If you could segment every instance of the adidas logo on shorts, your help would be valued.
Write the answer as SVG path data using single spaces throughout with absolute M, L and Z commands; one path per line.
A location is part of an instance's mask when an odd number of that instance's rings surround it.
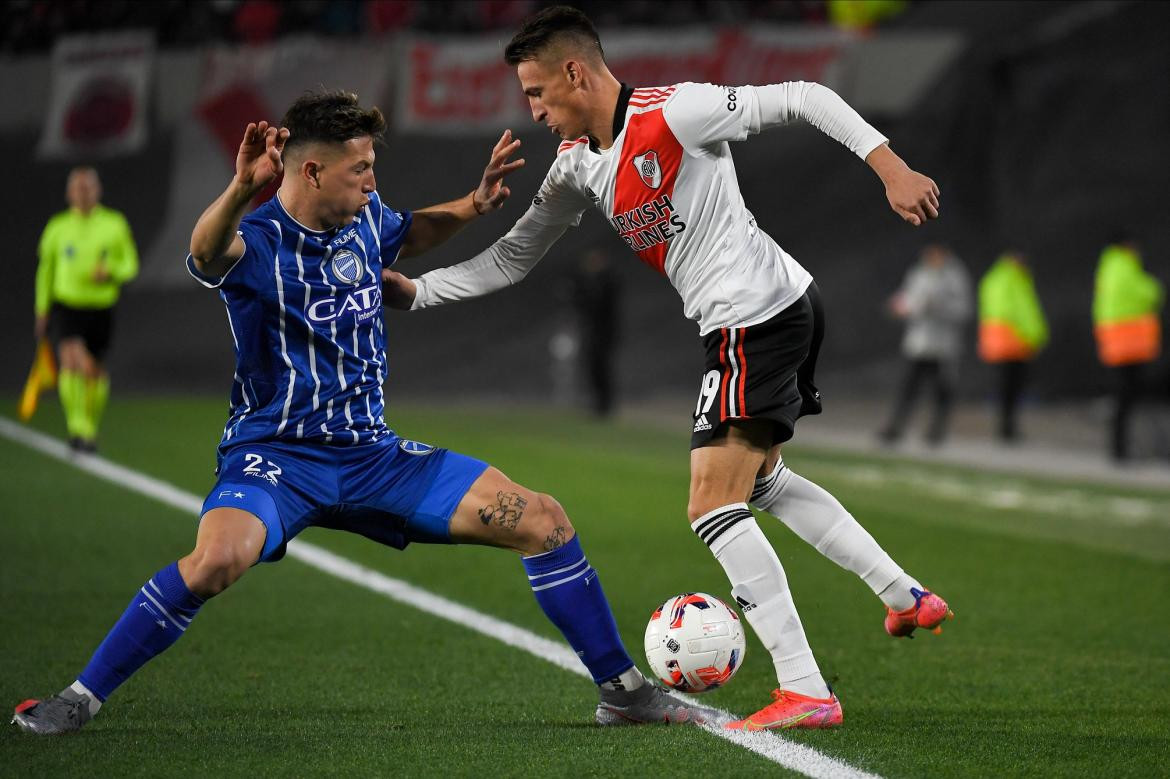
M 712 429 L 712 426 L 707 419 L 706 415 L 702 413 L 697 420 L 694 427 L 693 432 L 697 432 L 706 431 Z

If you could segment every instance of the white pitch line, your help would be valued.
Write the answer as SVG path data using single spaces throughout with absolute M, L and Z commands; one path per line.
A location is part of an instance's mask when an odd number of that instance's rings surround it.
M 567 646 L 408 583 L 388 576 L 307 542 L 292 540 L 287 547 L 287 555 L 323 572 L 527 652 L 536 657 L 577 675 L 590 679 L 590 674 L 573 651 Z M 94 455 L 75 455 L 61 442 L 0 416 L 0 435 L 116 485 L 151 498 L 188 514 L 197 515 L 203 505 L 201 499 L 168 483 Z M 702 726 L 708 732 L 744 748 L 788 769 L 816 779 L 882 779 L 878 775 L 865 772 L 808 746 L 791 742 L 770 731 L 751 733 L 724 730 L 719 723 Z M 715 709 L 725 720 L 736 719 L 738 715 Z

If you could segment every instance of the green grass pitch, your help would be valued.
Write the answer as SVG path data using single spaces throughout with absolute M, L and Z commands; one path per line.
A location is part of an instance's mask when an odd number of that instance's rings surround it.
M 882 631 L 883 607 L 862 583 L 819 556 L 772 518 L 760 519 L 783 561 L 813 649 L 845 705 L 845 728 L 789 736 L 861 769 L 887 776 L 1156 776 L 1170 770 L 1170 494 L 1064 483 L 824 452 L 793 445 L 785 460 L 836 494 L 903 566 L 948 598 L 958 615 L 942 635 L 895 641 Z M 783 774 L 775 764 L 693 728 L 599 729 L 590 723 L 596 695 L 588 681 L 474 633 L 289 560 L 259 567 L 204 609 L 190 633 L 118 691 L 95 721 L 74 737 L 38 739 L 0 728 L 0 776 L 339 775 L 738 776 Z M 554 494 L 566 506 L 601 577 L 630 652 L 644 669 L 641 636 L 652 608 L 676 591 L 701 590 L 727 597 L 722 571 L 686 526 L 687 433 L 626 424 L 598 425 L 554 413 L 391 407 L 390 417 L 400 434 L 485 458 L 528 487 Z M 0 705 L 55 691 L 69 683 L 146 576 L 190 550 L 196 519 L 10 442 L 0 441 Z M 535 604 L 518 560 L 508 553 L 478 548 L 413 546 L 401 553 L 334 531 L 310 530 L 304 539 L 550 638 L 558 638 Z M 114 399 L 105 426 L 102 455 L 201 496 L 209 489 L 224 408 L 220 399 Z M 750 631 L 745 665 L 730 685 L 705 699 L 744 714 L 765 703 L 775 680 L 766 654 Z M 1008 484 L 1021 501 L 1008 508 L 981 499 Z M 50 401 L 36 426 L 60 435 L 58 414 Z

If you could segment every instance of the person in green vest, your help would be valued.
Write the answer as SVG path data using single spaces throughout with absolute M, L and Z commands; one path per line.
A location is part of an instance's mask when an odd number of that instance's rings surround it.
M 1115 400 L 1111 427 L 1111 453 L 1115 461 L 1123 461 L 1129 457 L 1129 421 L 1140 392 L 1142 367 L 1154 361 L 1160 352 L 1161 340 L 1160 310 L 1164 299 L 1164 290 L 1161 283 L 1143 269 L 1138 245 L 1127 235 L 1119 232 L 1101 254 L 1096 274 L 1092 313 L 1100 361 L 1113 373 Z
M 109 394 L 109 377 L 104 364 L 112 333 L 113 311 L 122 286 L 134 278 L 138 271 L 138 253 L 128 224 L 123 214 L 100 204 L 101 186 L 97 172 L 90 166 L 74 167 L 67 178 L 66 199 L 70 208 L 51 217 L 40 239 L 35 301 L 35 334 L 38 340 L 48 335 L 56 345 L 59 368 L 58 386 L 72 449 L 81 452 L 95 452 L 98 428 Z
M 1024 255 L 1017 251 L 1008 251 L 1001 255 L 982 278 L 979 285 L 979 356 L 985 362 L 998 366 L 998 437 L 1006 443 L 1019 439 L 1017 410 L 1026 375 L 1026 367 L 1047 344 L 1049 329 Z

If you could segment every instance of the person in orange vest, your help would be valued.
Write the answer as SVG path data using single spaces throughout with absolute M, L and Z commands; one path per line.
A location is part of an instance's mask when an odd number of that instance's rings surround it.
M 979 282 L 979 312 L 978 354 L 984 362 L 999 366 L 998 436 L 1003 442 L 1012 442 L 1019 438 L 1017 410 L 1025 379 L 1027 365 L 1048 342 L 1049 330 L 1025 257 L 1019 251 L 1007 251 L 999 257 Z
M 1161 325 L 1159 316 L 1164 297 L 1163 285 L 1143 269 L 1138 246 L 1128 235 L 1119 233 L 1103 251 L 1097 268 L 1092 312 L 1099 359 L 1114 375 L 1114 405 L 1111 436 L 1111 454 L 1117 462 L 1129 457 L 1129 421 L 1140 391 L 1142 367 L 1158 358 L 1161 345 Z

